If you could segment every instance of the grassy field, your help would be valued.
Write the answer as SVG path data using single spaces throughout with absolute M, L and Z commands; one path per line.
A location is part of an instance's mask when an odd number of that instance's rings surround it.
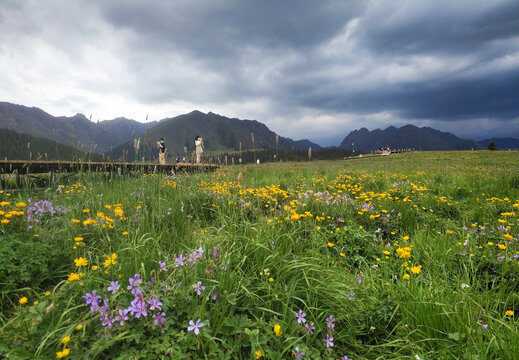
M 517 152 L 475 151 L 471 152 L 421 152 L 341 160 L 222 167 L 218 172 L 170 177 L 140 174 L 112 179 L 102 175 L 85 173 L 66 178 L 56 189 L 0 192 L 0 356 L 12 359 L 354 359 L 519 359 L 519 156 Z

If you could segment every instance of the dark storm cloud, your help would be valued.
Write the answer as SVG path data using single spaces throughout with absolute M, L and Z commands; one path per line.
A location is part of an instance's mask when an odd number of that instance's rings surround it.
M 233 117 L 255 119 L 264 122 L 271 128 L 293 138 L 323 139 L 328 144 L 339 143 L 346 133 L 361 126 L 371 128 L 410 123 L 459 131 L 457 135 L 475 135 L 478 129 L 509 135 L 511 127 L 519 137 L 519 15 L 519 2 L 512 0 L 494 1 L 448 0 L 384 1 L 140 1 L 100 1 L 19 1 L 5 0 L 0 3 L 0 77 L 0 96 L 14 93 L 21 103 L 44 107 L 46 102 L 59 111 L 60 100 L 66 109 L 81 109 L 82 101 L 101 112 L 109 108 L 111 116 L 133 116 L 128 109 L 147 114 L 150 108 L 167 117 L 197 108 Z M 32 99 L 46 98 L 41 106 Z
M 468 52 L 475 53 L 483 50 L 489 42 L 517 37 L 519 24 L 519 8 L 516 1 L 497 1 L 492 3 L 481 1 L 418 1 L 416 2 L 395 2 L 381 6 L 375 6 L 362 18 L 358 35 L 361 43 L 376 54 L 417 54 L 421 53 L 434 54 L 456 54 Z

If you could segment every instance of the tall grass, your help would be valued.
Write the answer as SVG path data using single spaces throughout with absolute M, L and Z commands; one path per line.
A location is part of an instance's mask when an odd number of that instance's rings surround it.
M 83 173 L 52 190 L 40 191 L 27 186 L 24 191 L 11 194 L 1 193 L 1 292 L 0 354 L 14 358 L 137 359 L 181 358 L 186 359 L 285 359 L 289 358 L 316 359 L 468 359 L 517 359 L 519 352 L 518 318 L 519 304 L 519 188 L 513 186 L 519 162 L 515 153 L 483 152 L 412 153 L 332 162 L 280 163 L 221 168 L 218 172 L 171 177 L 137 174 L 114 178 L 97 174 Z M 35 201 L 47 201 L 64 211 L 43 211 L 35 222 L 30 220 Z M 134 313 L 120 314 L 142 299 L 147 315 Z M 96 308 L 84 301 L 94 290 L 102 299 Z M 193 331 L 197 320 L 205 325 Z

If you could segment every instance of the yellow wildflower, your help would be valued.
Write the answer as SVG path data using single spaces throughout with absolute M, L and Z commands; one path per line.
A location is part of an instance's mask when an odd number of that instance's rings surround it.
M 71 222 L 76 223 L 80 223 L 80 220 L 78 219 L 71 219 Z
M 59 358 L 63 358 L 69 355 L 70 351 L 70 349 L 68 348 L 64 348 L 62 351 L 56 352 L 56 357 Z
M 256 359 L 260 359 L 262 356 L 263 355 L 261 350 L 257 350 L 255 354 L 256 358 Z
M 75 259 L 74 258 L 75 266 L 78 267 L 83 266 L 87 266 L 88 264 L 88 260 L 82 257 L 80 257 Z
M 68 278 L 68 281 L 76 281 L 80 280 L 80 278 L 79 274 L 73 272 L 73 273 L 70 274 Z
M 509 234 L 504 234 L 504 236 L 503 234 L 504 238 L 510 241 L 513 240 L 513 236 Z
M 410 275 L 406 273 L 406 274 L 403 275 L 403 279 L 409 281 L 410 279 Z
M 505 312 L 505 316 L 514 316 L 514 311 L 512 310 L 508 310 Z
M 26 304 L 28 301 L 27 297 L 23 297 L 19 299 L 19 303 L 22 305 Z
M 70 336 L 66 336 L 62 338 L 61 341 L 63 344 L 68 344 L 66 343 L 70 342 Z
M 22 208 L 27 206 L 27 204 L 23 202 L 20 202 L 16 204 L 16 207 L 18 207 Z
M 74 328 L 79 331 L 83 329 L 84 325 L 80 323 L 81 324 L 79 324 Z
M 415 274 L 419 274 L 421 271 L 422 266 L 420 265 L 416 266 L 413 266 L 411 269 L 412 273 Z
M 505 250 L 506 249 L 506 245 L 502 244 L 501 244 L 496 245 L 500 248 L 498 249 Z
M 281 327 L 277 322 L 274 326 L 273 330 L 276 336 L 279 337 L 282 335 Z
M 333 247 L 334 245 L 334 243 L 330 242 L 329 241 L 327 245 L 329 246 L 327 247 Z

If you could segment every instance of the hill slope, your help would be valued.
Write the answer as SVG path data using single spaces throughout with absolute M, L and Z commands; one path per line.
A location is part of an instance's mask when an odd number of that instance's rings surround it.
M 104 156 L 97 154 L 88 154 L 73 147 L 42 138 L 35 137 L 25 134 L 21 134 L 11 130 L 0 128 L 0 149 L 1 159 L 25 160 L 29 159 L 34 160 L 66 160 L 73 161 L 79 159 L 97 161 L 101 161 Z
M 143 123 L 123 118 L 103 121 L 96 123 L 92 122 L 82 114 L 77 114 L 72 117 L 55 117 L 36 107 L 31 108 L 24 106 L 4 102 L 0 102 L 0 128 L 7 129 L 37 137 L 44 138 L 79 148 L 86 151 L 94 151 L 101 153 L 109 150 L 111 146 L 115 147 L 131 139 L 133 133 L 137 136 L 157 124 L 157 122 Z
M 481 145 L 472 140 L 462 139 L 448 132 L 443 132 L 427 127 L 419 128 L 413 125 L 407 125 L 397 129 L 392 126 L 384 130 L 378 129 L 371 131 L 365 128 L 353 131 L 344 138 L 339 147 L 345 149 L 351 149 L 353 145 L 356 150 L 363 152 L 371 152 L 382 147 L 389 147 L 393 149 L 405 149 L 409 148 L 417 150 L 461 150 L 480 149 Z
M 240 143 L 242 150 L 257 149 L 276 149 L 276 134 L 265 125 L 255 120 L 241 120 L 234 118 L 229 118 L 210 112 L 206 114 L 196 110 L 189 113 L 172 118 L 163 120 L 156 126 L 149 130 L 142 136 L 140 152 L 148 156 L 148 152 L 152 152 L 152 157 L 156 157 L 155 142 L 163 136 L 166 140 L 166 145 L 170 155 L 183 154 L 185 146 L 189 153 L 194 150 L 194 139 L 197 134 L 203 138 L 206 151 L 231 150 L 240 150 Z M 295 141 L 291 139 L 279 136 L 279 149 L 294 150 L 307 150 L 310 145 L 314 151 L 320 149 L 319 145 L 306 140 Z M 113 150 L 113 157 L 121 157 L 123 150 L 129 154 L 129 158 L 133 160 L 133 142 L 129 142 Z M 252 138 L 254 136 L 254 145 Z

